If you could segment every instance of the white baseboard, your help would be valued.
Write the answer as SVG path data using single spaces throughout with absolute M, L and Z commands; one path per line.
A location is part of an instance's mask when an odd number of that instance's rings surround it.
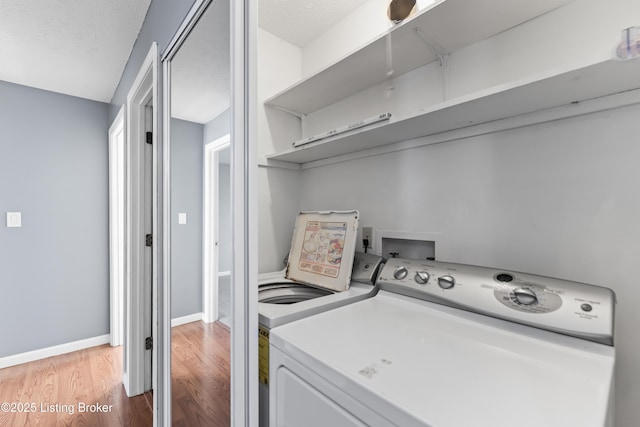
M 171 325 L 172 327 L 181 325 L 197 321 L 199 321 L 203 320 L 203 313 L 199 312 L 201 313 L 194 313 L 194 314 L 181 317 L 177 318 L 171 320 Z
M 125 389 L 125 392 L 128 397 L 130 397 L 129 388 L 129 380 L 128 375 L 125 371 L 123 374 L 122 384 Z
M 109 343 L 110 341 L 110 334 L 67 343 L 27 352 L 0 358 L 0 369 L 42 359 L 72 352 Z

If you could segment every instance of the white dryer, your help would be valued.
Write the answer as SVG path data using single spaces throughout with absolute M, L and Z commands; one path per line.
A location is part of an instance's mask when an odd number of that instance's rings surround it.
M 374 297 L 271 330 L 270 393 L 271 426 L 339 427 L 343 426 L 518 427 L 612 426 L 614 361 L 613 332 L 615 296 L 610 289 L 523 273 L 432 261 L 401 260 L 396 258 L 388 261 L 376 281 L 381 290 Z

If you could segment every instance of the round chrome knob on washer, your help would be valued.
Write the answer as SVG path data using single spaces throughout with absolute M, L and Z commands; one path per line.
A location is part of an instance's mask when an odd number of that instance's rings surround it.
M 438 278 L 438 285 L 443 289 L 449 289 L 453 288 L 455 284 L 455 280 L 453 276 L 449 275 L 445 275 Z
M 398 280 L 402 280 L 407 277 L 408 272 L 407 268 L 403 266 L 397 267 L 393 274 L 394 278 Z
M 430 276 L 428 272 L 424 271 L 417 271 L 415 275 L 414 279 L 416 283 L 421 284 L 426 284 L 428 281 Z
M 536 293 L 532 290 L 528 288 L 518 288 L 513 291 L 517 303 L 525 305 L 530 305 L 535 303 L 538 301 Z

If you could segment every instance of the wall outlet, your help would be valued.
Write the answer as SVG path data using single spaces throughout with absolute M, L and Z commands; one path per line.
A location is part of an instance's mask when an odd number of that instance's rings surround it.
M 364 244 L 362 249 L 373 249 L 373 228 L 371 227 L 362 227 L 362 234 L 361 238 L 364 240 L 368 240 L 368 244 L 367 248 L 364 248 Z

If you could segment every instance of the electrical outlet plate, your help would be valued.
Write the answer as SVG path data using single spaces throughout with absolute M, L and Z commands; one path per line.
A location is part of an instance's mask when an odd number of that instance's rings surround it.
M 362 230 L 361 239 L 367 239 L 368 241 L 368 245 L 367 249 L 373 249 L 374 245 L 373 236 L 373 228 L 371 227 L 364 227 L 363 225 Z
M 364 239 L 368 239 L 371 241 L 373 238 L 373 228 L 371 227 L 362 227 L 362 238 Z

